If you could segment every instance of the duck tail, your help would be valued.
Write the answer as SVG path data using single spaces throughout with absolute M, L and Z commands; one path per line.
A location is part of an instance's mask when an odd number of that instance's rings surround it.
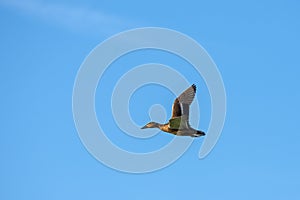
M 206 135 L 205 132 L 197 130 L 197 132 L 194 137 L 206 136 L 204 135 Z

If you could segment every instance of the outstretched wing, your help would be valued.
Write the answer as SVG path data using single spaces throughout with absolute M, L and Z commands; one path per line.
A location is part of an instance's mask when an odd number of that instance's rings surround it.
M 181 116 L 185 115 L 187 120 L 188 120 L 189 114 L 189 107 L 193 100 L 195 96 L 196 90 L 196 85 L 194 84 L 191 86 L 182 93 L 181 95 L 176 98 L 173 104 L 172 111 L 172 118 L 180 117 Z

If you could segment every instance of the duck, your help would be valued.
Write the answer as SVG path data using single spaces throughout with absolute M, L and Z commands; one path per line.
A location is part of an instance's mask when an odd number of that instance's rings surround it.
M 196 137 L 205 136 L 205 132 L 192 128 L 189 123 L 189 108 L 191 104 L 192 103 L 196 93 L 196 89 L 197 89 L 195 84 L 193 84 L 183 92 L 175 99 L 173 104 L 172 107 L 172 114 L 171 119 L 169 119 L 168 123 L 162 124 L 155 122 L 150 122 L 145 125 L 146 126 L 141 127 L 141 129 L 153 128 L 157 128 L 164 132 L 170 133 L 177 136 L 187 136 Z

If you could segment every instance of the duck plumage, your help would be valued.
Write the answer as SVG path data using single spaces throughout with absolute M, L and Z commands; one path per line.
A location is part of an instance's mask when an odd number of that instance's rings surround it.
M 202 131 L 200 131 L 192 128 L 189 123 L 189 108 L 195 96 L 196 90 L 196 85 L 194 84 L 188 88 L 180 95 L 175 99 L 172 108 L 172 114 L 171 118 L 168 123 L 164 124 L 160 124 L 155 122 L 150 122 L 143 127 L 142 128 L 142 129 L 149 128 L 158 128 L 163 131 L 166 132 L 179 136 L 187 136 L 196 137 L 203 136 L 206 134 Z

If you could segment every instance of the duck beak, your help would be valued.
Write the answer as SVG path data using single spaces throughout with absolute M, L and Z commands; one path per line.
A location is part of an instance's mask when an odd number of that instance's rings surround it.
M 142 129 L 146 129 L 147 127 L 147 125 L 146 125 L 142 127 L 140 128 Z

